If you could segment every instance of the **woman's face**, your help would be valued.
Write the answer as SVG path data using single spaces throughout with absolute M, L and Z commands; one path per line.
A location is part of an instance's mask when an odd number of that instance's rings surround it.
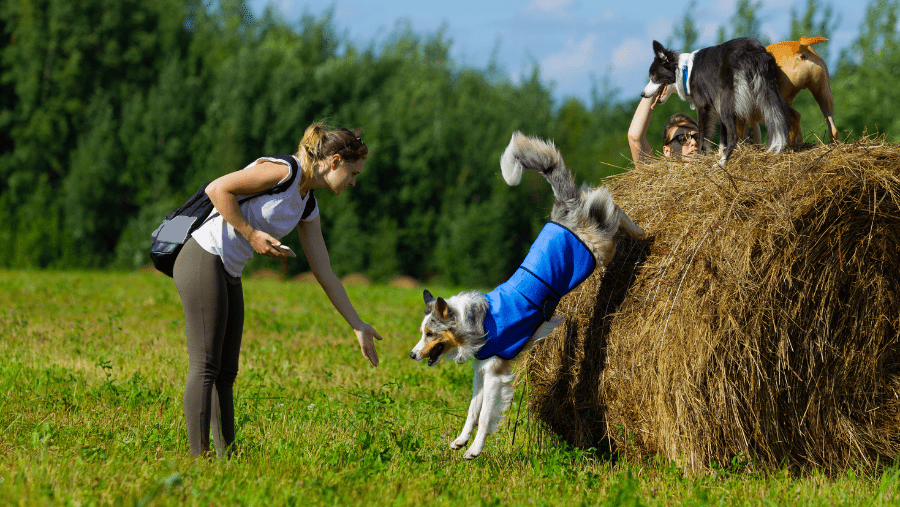
M 352 162 L 344 161 L 338 154 L 329 159 L 330 165 L 326 174 L 325 179 L 327 185 L 334 194 L 338 195 L 348 186 L 355 186 L 357 176 L 360 174 L 364 167 L 365 162 L 365 158 Z
M 670 130 L 669 141 L 664 145 L 663 150 L 665 156 L 670 157 L 674 156 L 678 158 L 696 155 L 698 151 L 700 136 L 699 132 L 695 128 L 688 126 L 679 126 Z

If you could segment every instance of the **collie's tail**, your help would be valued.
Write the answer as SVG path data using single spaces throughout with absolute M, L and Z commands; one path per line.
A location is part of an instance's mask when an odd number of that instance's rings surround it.
M 549 182 L 557 199 L 564 201 L 576 200 L 579 195 L 571 173 L 567 168 L 560 153 L 553 143 L 536 138 L 527 136 L 518 131 L 513 134 L 510 142 L 502 156 L 500 163 L 503 176 L 508 185 L 517 185 L 521 180 L 523 171 L 528 170 L 539 171 Z
M 615 203 L 606 186 L 594 187 L 583 185 L 580 189 L 576 187 L 573 176 L 566 166 L 557 148 L 550 142 L 526 136 L 516 131 L 501 158 L 501 168 L 504 179 L 509 185 L 518 185 L 525 170 L 539 171 L 551 185 L 556 198 L 551 213 L 551 220 L 569 229 L 591 250 L 599 266 L 604 266 L 611 260 L 615 250 L 614 236 L 620 228 L 624 228 L 629 235 L 638 240 L 646 237 L 645 232 L 628 217 Z
M 774 57 L 770 53 L 765 53 L 766 58 L 767 70 L 762 79 L 753 81 L 757 88 L 753 92 L 760 100 L 760 107 L 766 127 L 769 147 L 766 153 L 779 153 L 790 141 L 791 122 L 796 113 L 790 105 L 783 98 L 779 90 L 777 78 L 777 65 Z

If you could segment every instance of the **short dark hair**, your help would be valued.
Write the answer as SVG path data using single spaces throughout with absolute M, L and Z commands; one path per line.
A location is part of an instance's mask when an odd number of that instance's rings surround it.
M 691 127 L 695 129 L 699 132 L 699 127 L 695 120 L 687 114 L 681 113 L 674 113 L 664 125 L 663 140 L 666 145 L 670 140 L 668 137 L 669 131 L 674 127 Z

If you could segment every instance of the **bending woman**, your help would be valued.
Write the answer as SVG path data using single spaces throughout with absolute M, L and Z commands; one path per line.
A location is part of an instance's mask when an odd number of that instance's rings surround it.
M 261 193 L 290 178 L 292 169 L 285 161 L 275 158 L 260 158 L 241 170 L 224 175 L 209 184 L 206 191 L 219 214 L 194 232 L 179 254 L 174 266 L 174 280 L 184 307 L 189 363 L 184 399 L 184 408 L 191 455 L 209 453 L 209 435 L 211 427 L 217 453 L 221 455 L 233 449 L 235 429 L 234 424 L 233 385 L 237 372 L 244 317 L 244 307 L 241 274 L 244 266 L 254 252 L 276 258 L 285 257 L 279 239 L 295 228 L 313 273 L 333 305 L 353 329 L 364 357 L 375 367 L 379 363 L 373 339 L 383 339 L 372 327 L 361 320 L 351 303 L 343 286 L 332 270 L 320 223 L 319 212 L 311 190 L 326 188 L 338 195 L 348 186 L 354 186 L 369 153 L 358 133 L 346 129 L 328 130 L 314 123 L 305 132 L 295 156 L 301 170 L 290 187 L 282 192 L 254 197 L 239 204 L 238 197 Z

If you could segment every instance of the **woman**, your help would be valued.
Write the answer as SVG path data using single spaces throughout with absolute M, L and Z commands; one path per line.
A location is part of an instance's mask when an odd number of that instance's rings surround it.
M 285 258 L 279 239 L 295 228 L 313 273 L 334 306 L 355 332 L 363 355 L 375 367 L 379 362 L 372 338 L 383 338 L 357 315 L 342 284 L 332 271 L 312 190 L 326 188 L 337 194 L 355 183 L 368 155 L 368 149 L 357 133 L 346 129 L 327 130 L 319 124 L 312 124 L 305 132 L 295 156 L 301 171 L 286 191 L 251 198 L 239 204 L 238 197 L 261 193 L 290 178 L 292 169 L 284 160 L 260 158 L 241 170 L 222 176 L 209 184 L 205 190 L 219 214 L 196 230 L 180 252 L 174 266 L 174 280 L 184 307 L 189 363 L 184 399 L 184 408 L 191 453 L 196 456 L 208 452 L 211 425 L 217 453 L 230 452 L 234 441 L 234 412 L 232 387 L 237 373 L 244 314 L 241 271 L 254 252 L 276 258 Z
M 676 113 L 671 116 L 664 126 L 663 131 L 664 135 L 663 152 L 664 157 L 678 159 L 695 155 L 698 151 L 700 139 L 699 128 L 694 119 L 684 113 Z M 642 98 L 637 107 L 628 132 L 628 139 L 633 162 L 637 165 L 648 157 L 653 157 L 653 151 L 646 137 L 653 112 L 656 106 L 665 101 L 668 91 L 668 87 L 661 87 L 659 93 L 655 96 Z

